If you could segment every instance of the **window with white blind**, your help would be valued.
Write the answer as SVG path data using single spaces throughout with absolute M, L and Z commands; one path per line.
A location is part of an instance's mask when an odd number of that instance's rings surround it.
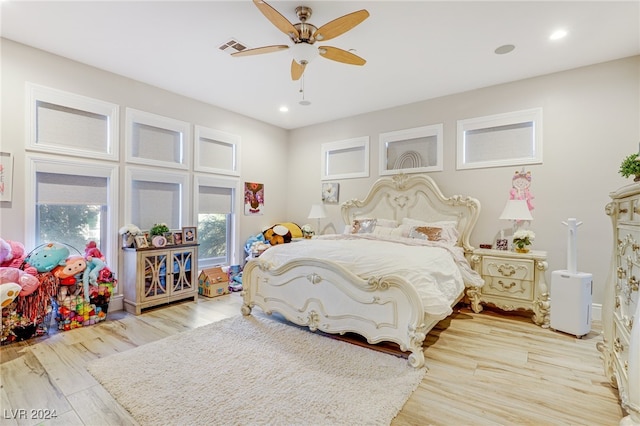
M 191 125 L 189 123 L 138 110 L 126 108 L 126 162 L 181 169 L 189 169 L 190 146 L 191 145 L 190 132 Z
M 143 230 L 149 230 L 155 223 L 165 223 L 171 229 L 180 229 L 184 226 L 190 226 L 190 223 L 184 223 L 183 218 L 189 218 L 188 197 L 189 192 L 188 181 L 188 174 L 184 172 L 172 172 L 164 170 L 141 169 L 129 167 L 126 170 L 125 201 L 125 223 L 134 223 Z
M 112 224 L 117 213 L 117 200 L 115 195 L 117 184 L 117 167 L 53 160 L 48 158 L 28 157 L 28 163 L 30 168 L 32 185 L 27 189 L 29 193 L 27 215 L 29 219 L 27 223 L 33 223 L 34 227 L 29 229 L 28 239 L 34 247 L 50 242 L 59 242 L 74 248 L 80 253 L 84 253 L 84 248 L 89 241 L 95 241 L 100 250 L 107 256 L 115 256 L 115 249 L 110 242 L 110 235 L 114 230 Z
M 194 170 L 198 171 L 235 176 L 240 176 L 239 162 L 240 152 L 240 137 L 232 134 L 200 126 L 195 126 L 194 159 Z
M 95 158 L 116 161 L 118 157 L 118 106 L 110 103 L 29 83 L 28 87 L 29 95 L 29 136 L 27 140 L 28 149 L 50 153 Z
M 199 251 L 199 262 L 202 267 L 224 264 L 233 264 L 235 260 L 233 255 L 235 251 L 234 244 L 236 231 L 234 222 L 236 193 L 238 180 L 224 179 L 197 175 L 194 186 L 195 198 L 194 203 L 197 216 Z

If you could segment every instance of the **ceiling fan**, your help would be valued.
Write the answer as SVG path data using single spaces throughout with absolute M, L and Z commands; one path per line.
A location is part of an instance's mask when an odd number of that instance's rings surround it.
M 262 0 L 253 0 L 254 3 L 267 19 L 281 31 L 290 37 L 294 44 L 291 47 L 287 45 L 273 45 L 244 50 L 231 54 L 235 57 L 255 55 L 291 49 L 294 57 L 291 64 L 291 74 L 292 80 L 299 80 L 304 72 L 306 65 L 318 54 L 323 57 L 335 61 L 353 65 L 364 65 L 366 60 L 348 51 L 333 46 L 314 46 L 315 42 L 326 41 L 334 38 L 348 31 L 369 17 L 369 12 L 363 9 L 343 16 L 329 22 L 319 28 L 307 22 L 312 13 L 312 9 L 304 6 L 297 6 L 296 13 L 301 22 L 293 24 L 271 6 Z

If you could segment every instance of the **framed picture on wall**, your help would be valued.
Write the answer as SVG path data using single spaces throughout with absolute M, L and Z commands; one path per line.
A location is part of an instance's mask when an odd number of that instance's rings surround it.
M 337 204 L 339 200 L 339 183 L 326 182 L 322 184 L 322 202 L 330 204 Z
M 197 228 L 195 227 L 183 227 L 182 232 L 183 236 L 182 234 L 183 243 L 185 244 L 189 244 L 196 243 L 197 241 Z

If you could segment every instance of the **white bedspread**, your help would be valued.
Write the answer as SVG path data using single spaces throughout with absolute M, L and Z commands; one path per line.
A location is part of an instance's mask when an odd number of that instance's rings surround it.
M 453 247 L 434 242 L 393 237 L 385 237 L 369 234 L 345 235 L 337 234 L 323 236 L 309 240 L 302 240 L 287 244 L 277 245 L 267 250 L 260 256 L 260 260 L 267 262 L 276 267 L 294 259 L 304 257 L 320 258 L 340 264 L 362 278 L 392 274 L 400 275 L 414 285 L 423 302 L 425 312 L 436 317 L 444 318 L 452 313 L 451 305 L 464 289 L 465 283 L 479 287 L 485 284 L 478 274 L 472 270 L 459 247 Z

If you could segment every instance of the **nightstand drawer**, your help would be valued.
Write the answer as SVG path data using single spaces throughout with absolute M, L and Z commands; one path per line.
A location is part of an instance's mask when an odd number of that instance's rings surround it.
M 529 301 L 533 300 L 534 292 L 533 281 L 515 279 L 504 277 L 485 277 L 485 284 L 481 289 L 482 294 L 506 297 L 514 299 L 525 300 Z
M 482 274 L 485 278 L 494 277 L 507 279 L 511 281 L 516 280 L 522 280 L 533 281 L 534 271 L 534 261 L 529 259 L 509 259 L 487 256 L 482 258 Z

